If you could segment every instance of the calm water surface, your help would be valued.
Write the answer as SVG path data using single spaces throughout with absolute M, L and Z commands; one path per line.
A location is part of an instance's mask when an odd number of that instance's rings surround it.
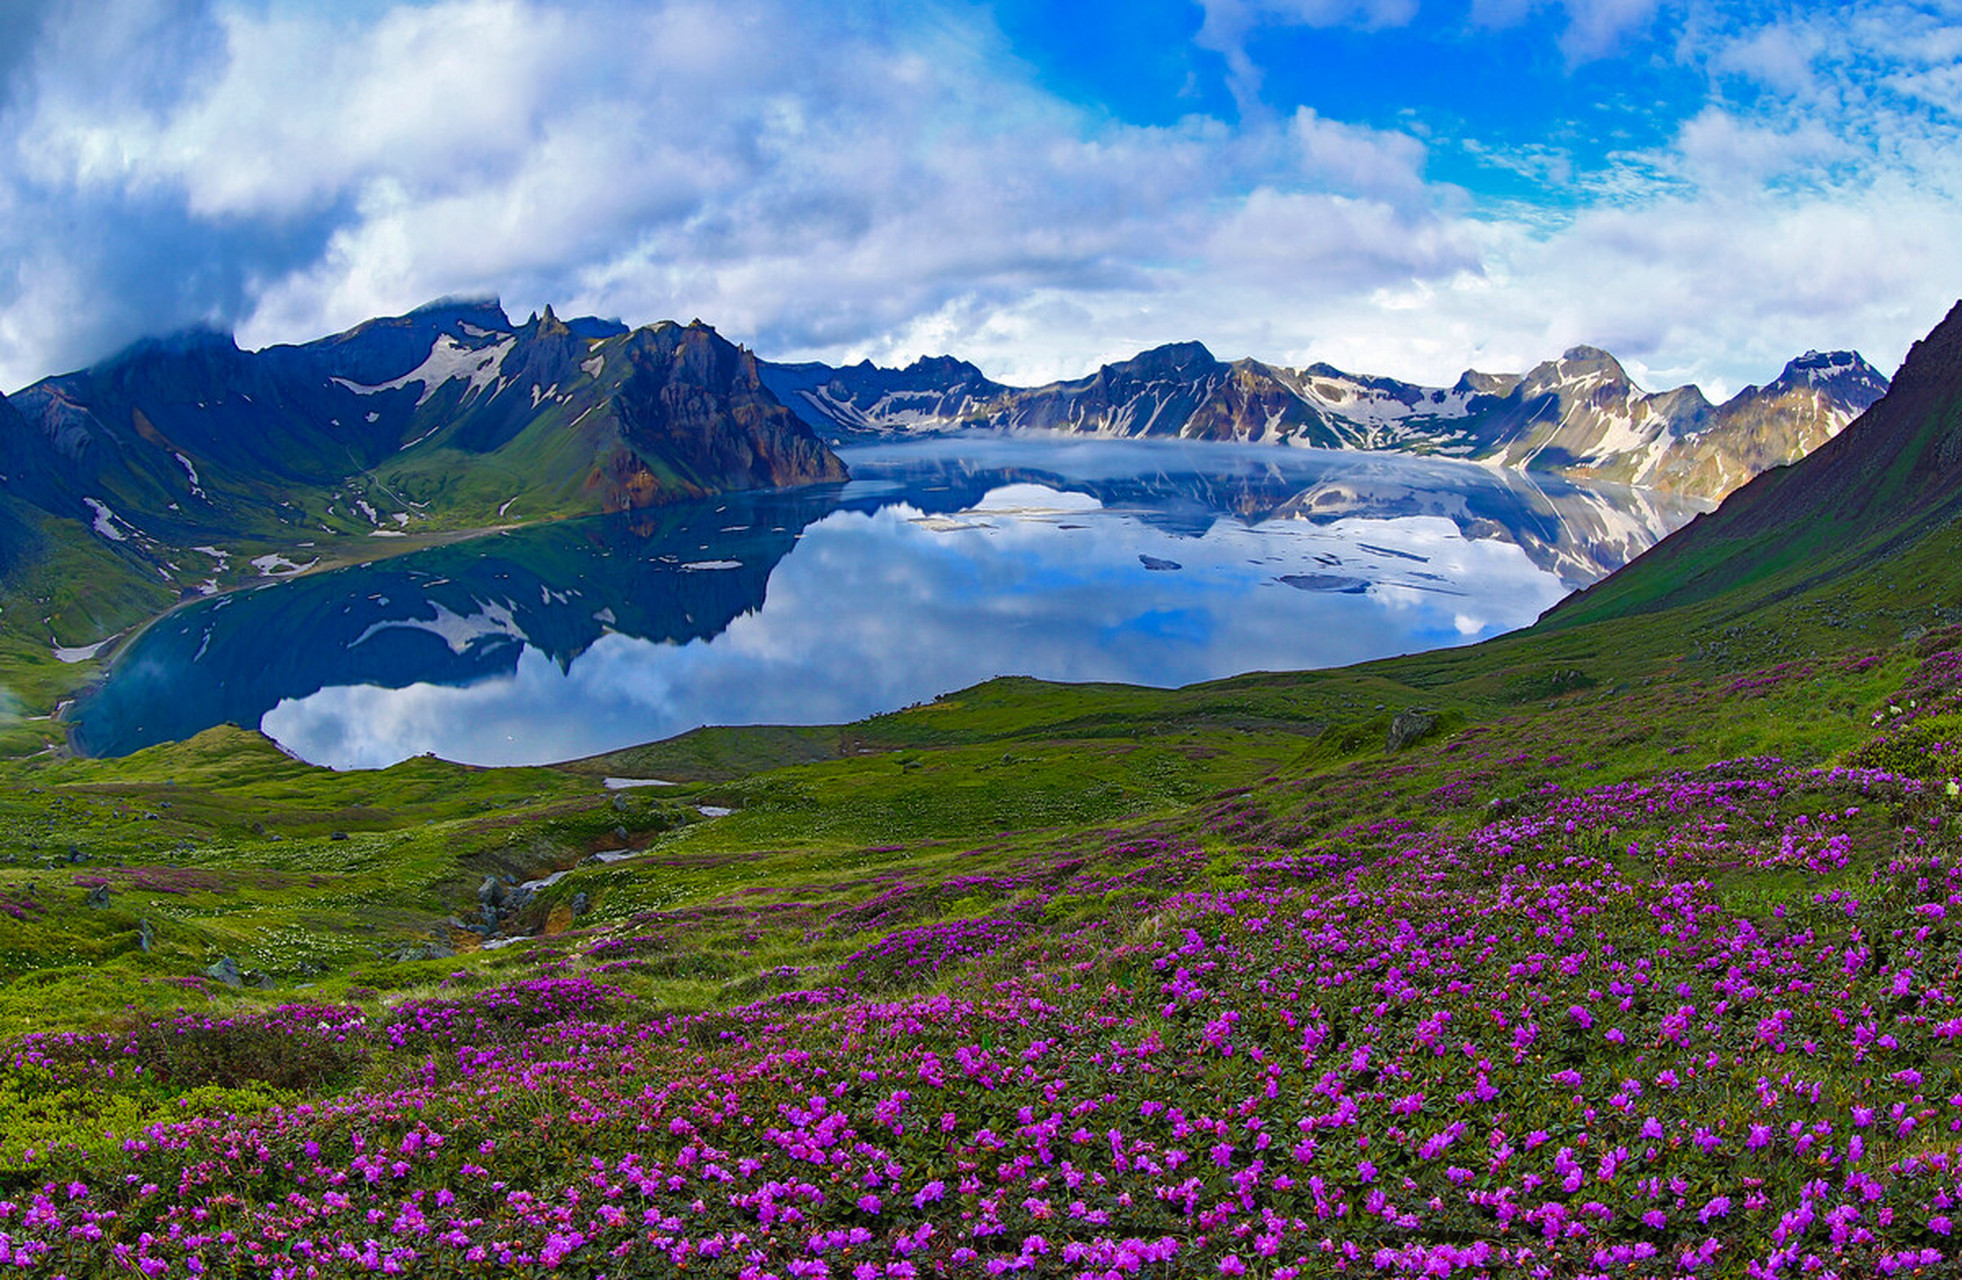
M 1198 443 L 957 439 L 846 449 L 849 484 L 724 496 L 703 503 L 526 529 L 368 566 L 274 582 L 181 610 L 145 632 L 74 712 L 85 749 L 114 755 L 227 722 L 257 726 L 302 758 L 338 767 L 382 766 L 424 751 L 477 764 L 548 763 L 660 738 L 706 723 L 842 723 L 1004 674 L 1173 686 L 1253 670 L 1321 667 L 1476 640 L 1527 624 L 1563 595 L 1617 567 L 1703 508 L 1693 503 L 1438 460 Z

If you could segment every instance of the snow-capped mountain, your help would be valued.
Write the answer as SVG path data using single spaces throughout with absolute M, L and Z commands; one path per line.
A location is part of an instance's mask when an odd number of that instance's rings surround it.
M 307 344 L 242 352 L 228 335 L 203 330 L 139 344 L 98 367 L 41 381 L 9 398 L 19 419 L 0 430 L 0 471 L 6 491 L 56 515 L 85 518 L 100 506 L 160 529 L 316 527 L 327 533 L 393 528 L 438 514 L 458 520 L 486 519 L 522 501 L 539 513 L 623 509 L 715 491 L 845 478 L 841 464 L 761 383 L 755 358 L 703 325 L 658 324 L 638 329 L 590 318 L 562 322 L 551 311 L 514 325 L 495 302 L 439 304 Z
M 202 330 L 143 342 L 90 369 L 46 379 L 6 399 L 0 434 L 0 586 L 34 594 L 59 645 L 155 610 L 175 597 L 297 574 L 317 564 L 376 554 L 385 539 L 416 531 L 612 511 L 633 511 L 707 493 L 845 480 L 844 464 L 762 384 L 755 357 L 699 323 L 628 327 L 590 318 L 562 321 L 550 311 L 514 325 L 496 302 L 444 303 L 302 345 L 243 352 L 229 335 Z M 68 583 L 81 563 L 98 586 L 91 599 L 72 598 Z
M 825 365 L 763 366 L 765 382 L 791 388 L 786 402 L 820 433 L 841 438 L 891 437 L 967 428 L 1074 433 L 1124 438 L 1154 436 L 1438 454 L 1716 498 L 1768 467 L 1791 462 L 1836 433 L 1886 391 L 1887 380 L 1854 352 L 1806 353 L 1766 387 L 1750 387 L 1716 407 L 1694 385 L 1653 393 L 1637 387 L 1611 353 L 1581 345 L 1520 375 L 1468 371 L 1450 388 L 1429 387 L 1317 365 L 1292 370 L 1251 359 L 1223 363 L 1198 342 L 1159 347 L 1077 379 L 1024 390 L 989 384 L 972 365 L 945 357 L 889 372 L 864 364 L 828 376 Z
M 918 426 L 930 428 L 966 418 L 1009 389 L 987 379 L 975 365 L 947 356 L 921 358 L 903 369 L 882 369 L 868 362 L 837 368 L 819 363 L 761 364 L 761 378 L 780 401 L 832 434 L 880 436 Z

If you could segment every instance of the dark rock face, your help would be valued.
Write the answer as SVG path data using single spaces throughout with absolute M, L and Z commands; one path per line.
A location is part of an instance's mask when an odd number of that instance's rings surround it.
M 228 335 L 202 330 L 141 342 L 92 369 L 49 378 L 0 403 L 0 490 L 62 518 L 93 521 L 92 497 L 134 526 L 167 542 L 196 543 L 208 532 L 273 531 L 298 519 L 290 500 L 340 488 L 377 467 L 395 468 L 434 449 L 448 450 L 429 487 L 436 501 L 482 457 L 495 457 L 521 486 L 597 491 L 594 509 L 616 509 L 728 490 L 843 480 L 844 466 L 763 384 L 755 358 L 703 326 L 664 323 L 629 334 L 623 325 L 589 318 L 563 322 L 550 311 L 515 327 L 495 302 L 436 304 L 401 317 L 379 319 L 313 343 L 242 352 Z M 575 432 L 564 424 L 590 418 L 595 425 Z
M 633 332 L 623 350 L 630 369 L 611 400 L 629 458 L 619 458 L 608 468 L 605 506 L 609 511 L 644 506 L 675 490 L 661 485 L 656 466 L 669 470 L 686 494 L 846 480 L 845 466 L 763 384 L 754 355 L 726 341 L 707 326 L 663 324 Z

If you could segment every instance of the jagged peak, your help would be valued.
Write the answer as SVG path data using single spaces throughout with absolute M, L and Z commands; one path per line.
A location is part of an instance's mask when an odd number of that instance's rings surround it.
M 528 327 L 533 329 L 533 336 L 540 339 L 549 338 L 561 338 L 573 336 L 571 329 L 557 317 L 549 302 L 541 314 L 535 314 Z

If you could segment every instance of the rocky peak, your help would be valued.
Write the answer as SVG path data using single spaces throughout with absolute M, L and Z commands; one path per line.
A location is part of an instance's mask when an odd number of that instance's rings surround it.
M 1467 368 L 1451 389 L 1456 392 L 1499 397 L 1508 395 L 1521 384 L 1524 376 L 1517 374 L 1492 374 Z
M 1691 384 L 1654 394 L 1647 399 L 1650 407 L 1669 421 L 1673 434 L 1681 434 L 1699 424 L 1713 412 L 1714 407 L 1699 387 L 1694 384 Z
M 1863 408 L 1885 392 L 1889 380 L 1854 351 L 1808 352 L 1788 363 L 1777 379 L 1767 387 L 1767 392 L 1806 387 L 1825 389 L 1843 398 L 1859 401 L 1858 407 Z
M 945 354 L 937 356 L 921 356 L 899 372 L 908 379 L 954 385 L 989 381 L 979 368 L 970 362 Z
M 1220 363 L 1203 343 L 1193 341 L 1167 344 L 1143 352 L 1129 360 L 1105 365 L 1102 369 L 1106 374 L 1135 379 L 1146 379 L 1199 376 L 1217 369 Z
M 529 327 L 533 330 L 532 337 L 540 339 L 548 339 L 570 337 L 572 333 L 571 329 L 556 316 L 551 305 L 547 303 L 541 316 L 535 315 Z
M 1617 359 L 1605 350 L 1587 345 L 1578 345 L 1568 349 L 1559 360 L 1543 362 L 1528 373 L 1521 384 L 1527 396 L 1590 394 L 1605 388 L 1632 389 L 1632 383 Z

